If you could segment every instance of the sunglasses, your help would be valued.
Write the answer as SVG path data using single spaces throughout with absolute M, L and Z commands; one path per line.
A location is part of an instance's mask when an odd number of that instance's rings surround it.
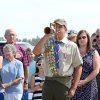
M 83 37 L 79 37 L 78 40 L 85 39 L 87 37 L 85 36 L 81 36 Z
M 94 39 L 93 42 L 96 42 L 96 39 Z
M 99 38 L 100 36 L 98 35 L 97 34 L 96 38 Z
M 42 66 L 42 63 L 37 63 L 37 66 Z
M 75 33 L 74 34 L 78 33 L 74 30 L 70 30 L 68 33 L 68 35 Z

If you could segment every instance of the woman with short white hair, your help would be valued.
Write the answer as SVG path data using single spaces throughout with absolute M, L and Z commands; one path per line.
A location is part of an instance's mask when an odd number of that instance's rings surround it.
M 3 64 L 1 74 L 2 80 L 3 82 L 2 87 L 5 89 L 4 100 L 21 100 L 23 93 L 23 81 L 24 75 L 23 66 L 22 62 L 16 59 L 15 57 L 16 53 L 16 49 L 14 45 L 10 44 L 6 44 L 3 49 L 3 51 L 5 58 L 3 60 Z

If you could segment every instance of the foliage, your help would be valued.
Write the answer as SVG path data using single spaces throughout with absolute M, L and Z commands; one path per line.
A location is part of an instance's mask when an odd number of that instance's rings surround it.
M 30 39 L 24 38 L 22 40 L 18 38 L 17 37 L 16 41 L 21 42 L 27 42 L 34 46 L 39 42 L 40 38 L 41 37 L 36 36 L 38 37 Z M 4 41 L 6 40 L 2 37 L 0 37 L 0 41 Z

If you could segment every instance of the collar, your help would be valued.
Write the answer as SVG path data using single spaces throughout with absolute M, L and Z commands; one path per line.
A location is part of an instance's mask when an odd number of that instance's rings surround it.
M 66 36 L 61 40 L 59 42 L 65 43 L 64 44 L 68 43 L 68 40 Z

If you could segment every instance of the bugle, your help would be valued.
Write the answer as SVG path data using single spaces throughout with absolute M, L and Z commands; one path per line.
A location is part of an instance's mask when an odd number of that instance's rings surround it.
M 47 34 L 54 34 L 55 33 L 53 28 L 54 24 L 52 23 L 50 23 L 50 27 L 45 27 L 44 29 L 44 33 Z
M 47 34 L 53 34 L 54 32 L 54 30 L 49 27 L 45 27 L 44 29 L 44 33 Z

